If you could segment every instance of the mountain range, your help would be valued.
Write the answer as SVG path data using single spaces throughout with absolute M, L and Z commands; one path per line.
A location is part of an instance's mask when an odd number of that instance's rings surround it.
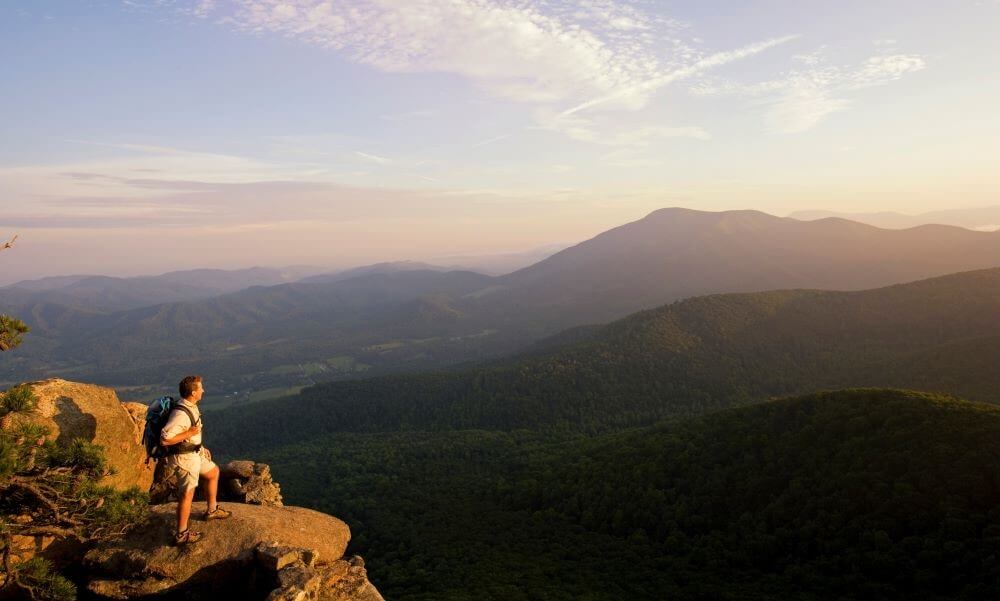
M 163 295 L 175 284 L 161 277 L 142 295 L 91 294 L 87 278 L 50 290 L 29 292 L 17 287 L 0 289 L 0 304 L 34 328 L 15 360 L 1 367 L 0 379 L 21 380 L 44 376 L 48 369 L 116 385 L 154 384 L 195 368 L 225 383 L 224 388 L 298 385 L 361 375 L 418 370 L 509 354 L 567 328 L 607 321 L 683 298 L 725 292 L 748 292 L 783 288 L 864 289 L 960 271 L 1000 266 L 1000 233 L 970 231 L 950 226 L 924 226 L 907 230 L 886 230 L 840 219 L 806 222 L 749 211 L 714 213 L 665 208 L 562 251 L 534 265 L 503 276 L 421 269 L 422 265 L 383 265 L 322 281 L 257 286 L 219 296 L 120 309 L 130 298 Z M 174 294 L 201 294 L 178 286 Z
M 796 290 L 698 297 L 638 313 L 595 330 L 581 340 L 545 353 L 504 359 L 475 368 L 320 384 L 302 391 L 298 396 L 241 408 L 240 427 L 263 431 L 263 440 L 276 444 L 329 431 L 459 430 L 464 429 L 516 430 L 521 429 L 590 433 L 646 425 L 659 420 L 708 412 L 777 396 L 849 387 L 900 387 L 955 394 L 979 401 L 1000 402 L 1000 371 L 992 368 L 1000 353 L 1000 268 L 963 273 L 862 292 Z M 280 406 L 295 406 L 296 412 L 281 411 Z
M 1000 205 L 986 207 L 944 210 L 911 215 L 895 212 L 857 213 L 848 213 L 820 210 L 797 211 L 788 216 L 792 218 L 802 220 L 814 220 L 834 217 L 846 219 L 888 229 L 905 229 L 930 224 L 951 225 L 979 231 L 995 231 L 1000 229 Z
M 354 552 L 365 553 L 372 578 L 390 598 L 412 601 L 483 599 L 896 599 L 988 599 L 1000 596 L 1000 572 L 993 551 L 1000 542 L 1000 408 L 1000 234 L 931 225 L 894 232 L 835 218 L 806 223 L 748 211 L 710 214 L 675 209 L 659 211 L 503 277 L 390 263 L 314 281 L 250 287 L 207 298 L 114 309 L 111 302 L 142 302 L 139 297 L 94 295 L 102 281 L 71 277 L 6 289 L 4 299 L 29 298 L 21 307 L 35 329 L 2 367 L 7 373 L 79 370 L 118 382 L 175 380 L 174 373 L 201 372 L 209 390 L 323 379 L 336 370 L 355 379 L 323 382 L 279 399 L 205 407 L 209 442 L 219 461 L 240 456 L 269 462 L 287 501 L 342 515 L 356 534 Z
M 936 601 L 993 598 L 1000 592 L 990 549 L 1000 540 L 1000 483 L 995 476 L 1000 442 L 1000 267 L 860 291 L 782 290 L 694 297 L 633 314 L 604 326 L 579 327 L 539 342 L 528 353 L 462 369 L 319 384 L 290 397 L 207 413 L 220 456 L 252 455 L 269 461 L 288 499 L 327 511 L 336 508 L 361 535 L 355 543 L 385 594 L 409 601 L 520 598 L 574 599 L 799 600 L 917 598 Z M 908 387 L 938 394 L 875 387 Z M 956 400 L 954 393 L 988 403 Z

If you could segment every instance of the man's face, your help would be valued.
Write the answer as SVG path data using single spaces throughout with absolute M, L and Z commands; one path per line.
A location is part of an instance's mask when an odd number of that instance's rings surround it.
M 196 402 L 200 401 L 203 395 L 204 391 L 202 382 L 196 382 L 195 387 L 191 395 L 190 401 Z

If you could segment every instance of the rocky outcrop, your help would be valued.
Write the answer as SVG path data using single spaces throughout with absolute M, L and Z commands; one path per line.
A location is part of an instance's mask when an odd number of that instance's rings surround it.
M 368 580 L 363 561 L 359 556 L 330 562 L 321 560 L 315 550 L 268 543 L 257 547 L 257 564 L 275 585 L 265 601 L 384 601 L 381 595 Z
M 191 528 L 205 534 L 202 540 L 180 548 L 172 545 L 176 522 L 176 503 L 152 505 L 145 521 L 117 541 L 72 540 L 49 536 L 15 536 L 8 558 L 15 565 L 37 554 L 56 560 L 57 570 L 71 565 L 74 580 L 84 579 L 91 599 L 225 599 L 319 601 L 384 601 L 369 580 L 360 557 L 344 558 L 351 531 L 342 521 L 326 514 L 304 508 L 283 506 L 279 485 L 272 480 L 268 465 L 247 461 L 233 461 L 221 467 L 220 498 L 229 500 L 224 506 L 234 514 L 227 520 L 203 521 L 204 503 L 197 502 L 191 518 Z M 38 402 L 32 410 L 9 415 L 7 427 L 15 427 L 25 420 L 48 427 L 51 439 L 68 442 L 77 437 L 101 445 L 114 472 L 104 477 L 103 482 L 121 489 L 137 486 L 148 490 L 154 473 L 145 463 L 145 451 L 140 444 L 146 406 L 136 403 L 121 403 L 112 389 L 61 380 L 49 380 L 30 384 Z M 4 517 L 8 520 L 31 520 L 31 515 L 15 513 Z M 15 592 L 0 579 L 0 598 Z
M 145 419 L 148 406 L 144 404 L 136 402 L 123 402 L 122 405 L 132 420 L 135 430 L 135 440 L 137 444 L 142 444 L 142 437 L 145 426 Z
M 232 461 L 221 466 L 220 498 L 230 501 L 251 504 L 281 507 L 283 503 L 279 485 L 272 480 L 269 465 L 250 461 Z
M 159 599 L 216 599 L 220 598 L 277 599 L 320 599 L 334 601 L 380 601 L 381 597 L 366 577 L 360 558 L 342 559 L 351 533 L 343 522 L 326 514 L 298 507 L 272 507 L 238 504 L 226 505 L 234 516 L 225 520 L 201 521 L 198 507 L 193 513 L 191 527 L 203 533 L 203 540 L 179 548 L 172 545 L 176 504 L 153 506 L 147 523 L 120 541 L 99 546 L 87 553 L 83 563 L 92 578 L 88 586 L 90 593 L 104 599 L 140 599 L 154 596 Z
M 33 410 L 12 415 L 12 428 L 22 421 L 28 421 L 45 426 L 50 430 L 50 439 L 68 442 L 75 438 L 81 438 L 104 447 L 105 453 L 111 472 L 102 479 L 101 483 L 121 489 L 137 486 L 143 490 L 148 489 L 153 477 L 152 464 L 145 465 L 145 449 L 140 445 L 141 431 L 137 434 L 135 422 L 112 389 L 57 379 L 52 379 L 29 384 L 37 400 Z

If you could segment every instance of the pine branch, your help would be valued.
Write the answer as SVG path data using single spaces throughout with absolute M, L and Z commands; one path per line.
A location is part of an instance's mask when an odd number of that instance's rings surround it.
M 49 487 L 39 484 L 26 481 L 22 478 L 16 478 L 8 485 L 8 489 L 12 488 L 20 490 L 29 494 L 47 508 L 53 512 L 56 521 L 75 526 L 83 526 L 82 522 L 73 518 L 62 515 L 62 508 L 39 488 L 45 488 L 58 499 L 62 498 L 58 493 Z

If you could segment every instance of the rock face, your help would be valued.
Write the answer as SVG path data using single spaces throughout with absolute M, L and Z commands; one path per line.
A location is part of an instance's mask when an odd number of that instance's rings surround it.
M 57 567 L 82 566 L 73 570 L 74 579 L 86 579 L 89 592 L 84 598 L 111 599 L 225 599 L 319 601 L 384 601 L 369 581 L 361 557 L 343 558 L 351 534 L 345 523 L 324 513 L 297 507 L 283 507 L 279 485 L 272 480 L 269 466 L 251 461 L 234 461 L 223 466 L 219 492 L 232 516 L 225 520 L 203 521 L 204 503 L 196 501 L 189 526 L 205 535 L 202 540 L 184 547 L 172 546 L 176 522 L 176 503 L 151 506 L 146 522 L 130 531 L 123 539 L 90 546 L 92 542 L 49 536 L 14 536 L 8 559 L 15 565 L 39 553 L 56 560 Z M 51 431 L 50 439 L 67 442 L 79 437 L 104 447 L 106 459 L 115 472 L 102 481 L 121 490 L 135 485 L 146 491 L 153 480 L 153 464 L 145 465 L 145 449 L 140 445 L 146 407 L 137 403 L 121 403 L 112 389 L 55 379 L 29 384 L 38 400 L 34 410 L 9 414 L 3 429 L 27 421 L 45 426 Z M 0 519 L 18 523 L 30 522 L 32 517 L 15 507 Z M 11 583 L 5 583 L 0 568 L 0 598 L 21 598 Z
M 145 449 L 140 445 L 141 431 L 137 433 L 136 424 L 113 390 L 108 388 L 56 379 L 52 379 L 29 384 L 37 398 L 36 407 L 31 411 L 16 417 L 47 426 L 50 430 L 52 439 L 68 442 L 75 438 L 81 438 L 102 446 L 114 473 L 105 476 L 101 483 L 123 490 L 134 485 L 145 491 L 151 483 L 153 474 L 152 465 L 145 465 Z
M 231 598 L 264 599 L 277 584 L 267 576 L 267 570 L 257 570 L 258 546 L 291 547 L 309 550 L 315 566 L 321 560 L 332 563 L 342 558 L 350 537 L 349 529 L 342 521 L 322 513 L 298 507 L 271 507 L 237 504 L 225 505 L 234 514 L 230 519 L 202 521 L 203 505 L 197 502 L 192 514 L 191 528 L 205 534 L 201 541 L 180 548 L 172 546 L 176 504 L 152 506 L 147 524 L 134 530 L 125 540 L 97 547 L 86 555 L 84 563 L 92 579 L 88 587 L 91 593 L 107 599 L 133 599 L 156 595 L 166 598 L 205 599 Z M 274 573 L 301 560 L 303 556 L 293 554 L 283 560 L 280 556 L 272 563 Z
M 143 431 L 145 427 L 145 418 L 148 407 L 143 404 L 135 402 L 123 402 L 122 405 L 132 420 L 135 428 L 135 440 L 137 444 L 141 444 Z
M 251 461 L 233 461 L 221 466 L 220 499 L 243 503 L 279 507 L 283 505 L 280 486 L 272 480 L 270 469 L 268 465 Z
M 276 586 L 267 597 L 266 601 L 385 601 L 377 590 L 368 580 L 363 561 L 359 556 L 330 562 L 320 561 L 313 550 L 270 544 L 258 546 L 257 552 L 258 564 L 272 580 L 276 582 Z

